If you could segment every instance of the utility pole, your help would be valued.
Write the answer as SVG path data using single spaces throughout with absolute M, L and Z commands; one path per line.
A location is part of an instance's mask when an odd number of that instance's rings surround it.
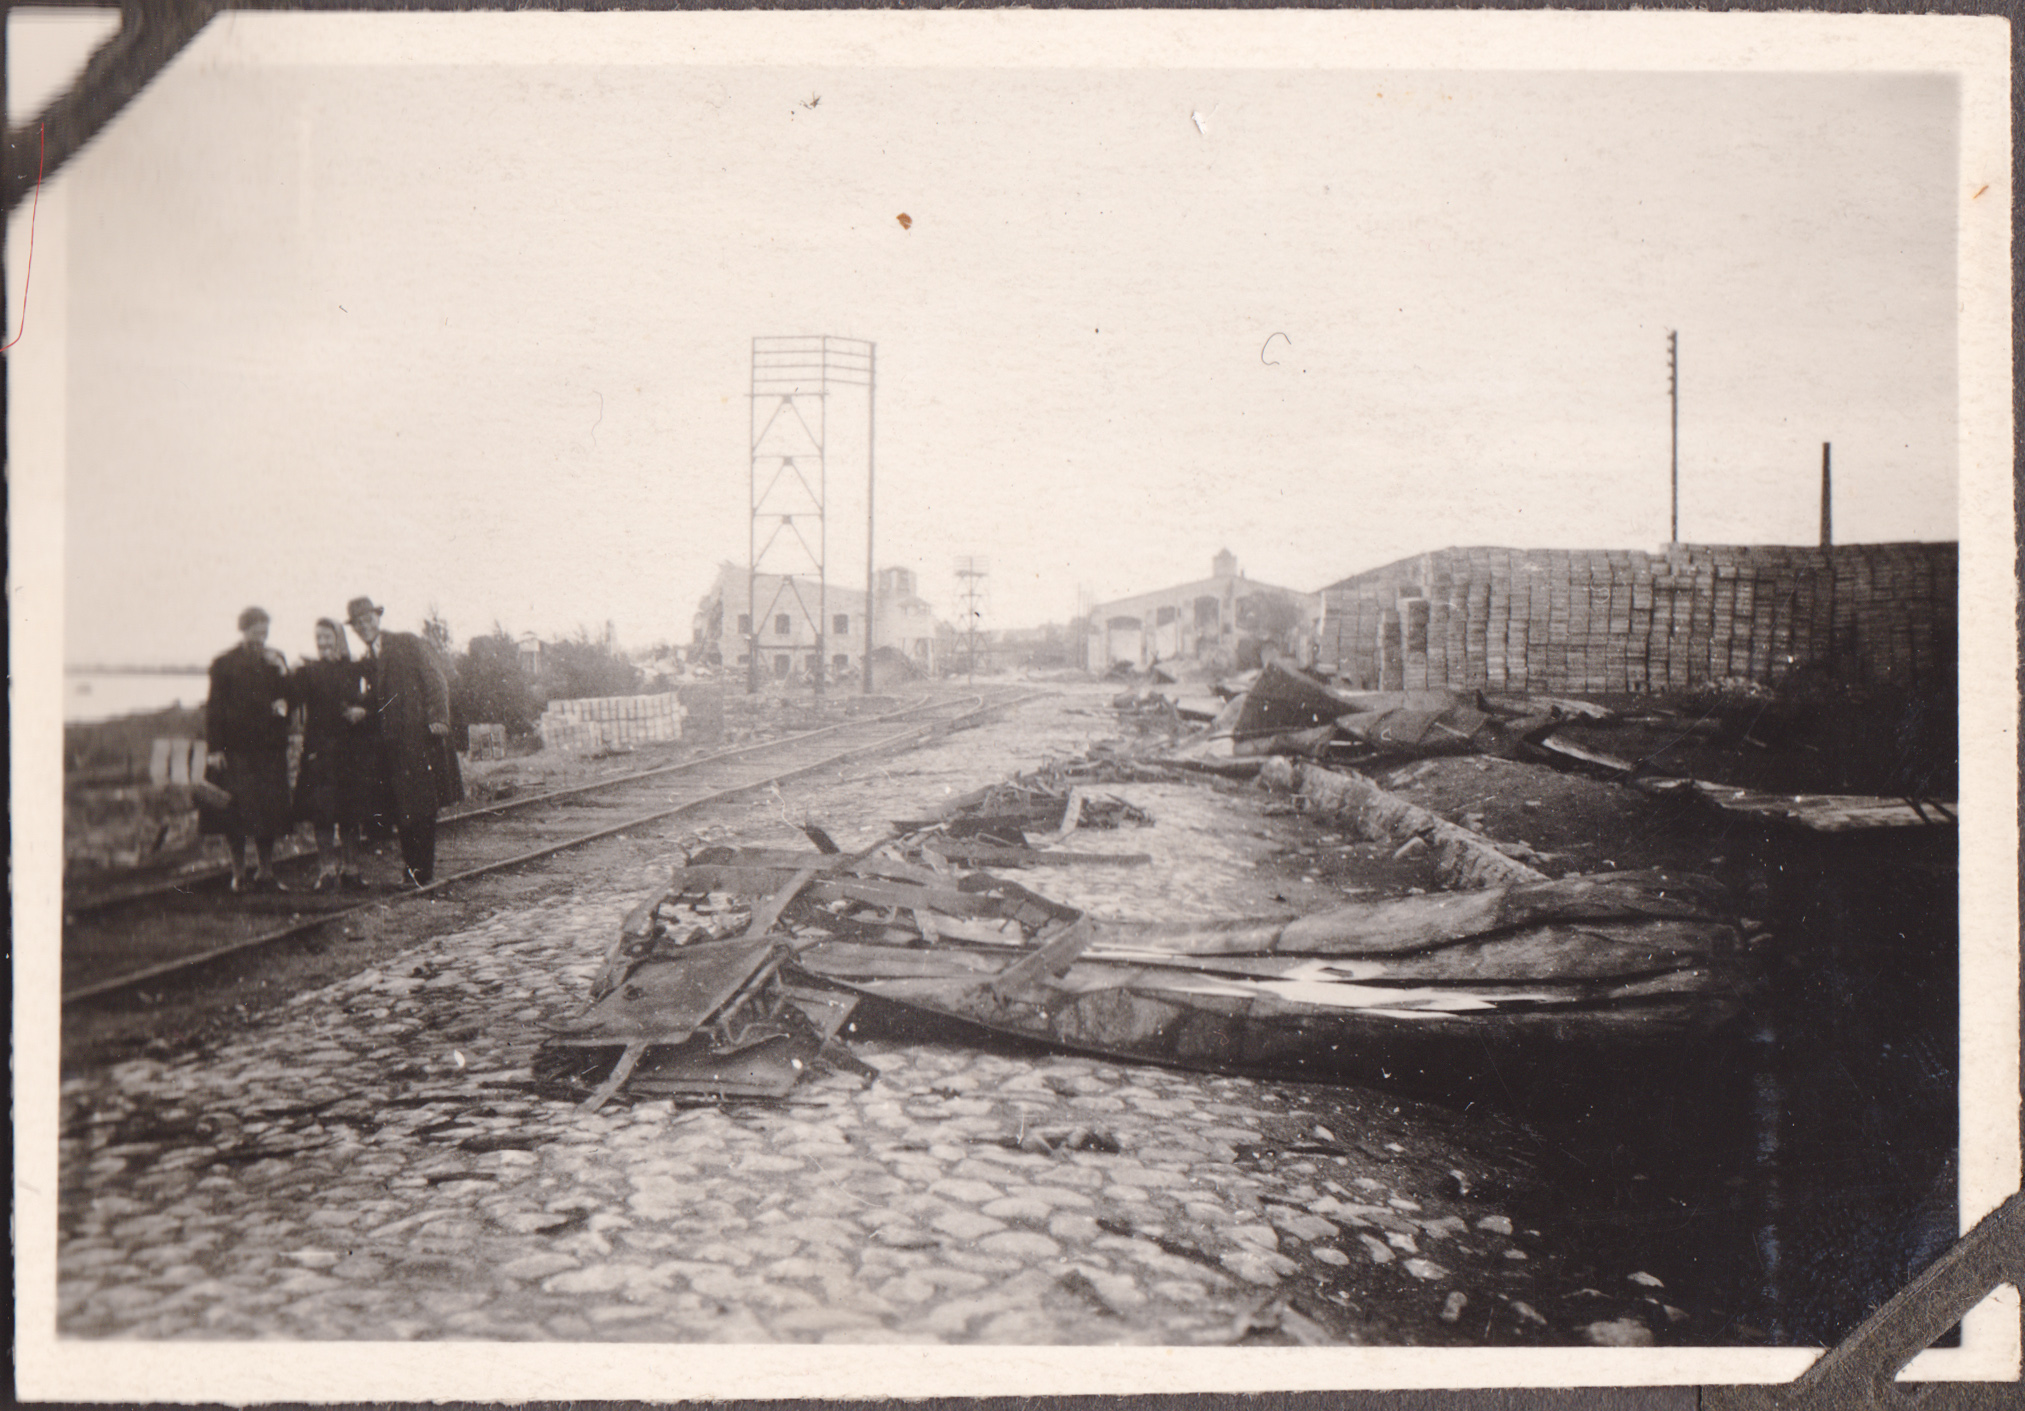
M 876 343 L 868 344 L 867 379 L 868 431 L 867 442 L 867 579 L 865 621 L 865 643 L 863 655 L 863 691 L 869 696 L 874 690 L 873 656 L 875 645 L 876 592 L 874 550 L 874 501 L 875 479 L 874 461 L 876 416 Z
M 1670 330 L 1668 334 L 1669 390 L 1671 409 L 1671 443 L 1670 474 L 1671 490 L 1669 543 L 1679 543 L 1678 501 L 1679 497 L 1678 448 L 1679 408 L 1677 331 Z
M 1831 444 L 1824 441 L 1822 449 L 1820 504 L 1820 527 L 1819 531 L 1820 547 L 1824 549 L 1832 548 L 1832 528 Z

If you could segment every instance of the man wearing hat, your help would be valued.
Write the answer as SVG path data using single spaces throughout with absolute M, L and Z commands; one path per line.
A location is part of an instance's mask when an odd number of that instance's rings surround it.
M 289 826 L 290 806 L 287 759 L 289 730 L 285 657 L 266 646 L 270 618 L 262 608 L 249 606 L 237 618 L 242 641 L 210 665 L 206 720 L 209 777 L 229 793 L 230 801 L 217 807 L 200 807 L 200 832 L 225 836 L 230 853 L 233 891 L 282 889 L 272 870 L 273 843 Z M 249 879 L 245 869 L 245 842 L 250 838 L 256 847 L 257 867 Z
M 428 885 L 433 879 L 437 810 L 463 797 L 455 754 L 449 749 L 449 688 L 446 670 L 435 647 L 419 635 L 381 630 L 382 608 L 363 595 L 347 603 L 347 621 L 365 645 L 369 707 L 377 717 L 379 762 L 385 793 L 390 800 L 409 885 Z

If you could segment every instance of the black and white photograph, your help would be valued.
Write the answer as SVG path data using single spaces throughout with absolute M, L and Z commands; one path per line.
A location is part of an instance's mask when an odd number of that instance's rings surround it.
M 8 13 L 6 262 L 18 1382 L 24 1400 L 835 1396 L 1789 1382 L 2019 1189 L 2016 590 L 2012 485 L 2010 31 L 1970 16 L 1138 11 L 211 14 L 51 8 Z M 2015 1381 L 2021 1298 L 2002 1284 L 1899 1376 Z

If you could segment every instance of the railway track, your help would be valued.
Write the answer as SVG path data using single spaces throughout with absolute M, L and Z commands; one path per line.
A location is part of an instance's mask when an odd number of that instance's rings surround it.
M 388 881 L 370 882 L 366 893 L 321 894 L 306 890 L 316 864 L 313 854 L 289 858 L 276 867 L 289 891 L 236 896 L 228 890 L 222 870 L 66 900 L 62 944 L 62 1001 L 66 1007 L 146 986 L 167 986 L 198 969 L 309 933 L 368 908 L 438 895 L 484 875 L 534 863 L 546 857 L 857 757 L 908 747 L 1032 698 L 1036 693 L 1011 689 L 935 699 L 903 709 L 558 790 L 446 814 L 439 826 L 436 878 L 428 887 L 398 890 Z M 381 860 L 377 872 L 398 875 L 398 857 L 391 865 Z

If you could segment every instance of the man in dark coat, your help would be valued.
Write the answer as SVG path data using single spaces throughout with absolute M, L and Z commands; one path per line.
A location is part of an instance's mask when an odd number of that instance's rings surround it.
M 368 597 L 357 597 L 347 605 L 347 620 L 365 645 L 369 687 L 367 705 L 378 720 L 378 751 L 385 796 L 390 802 L 409 885 L 424 886 L 433 880 L 437 810 L 463 796 L 454 754 L 448 748 L 450 721 L 448 676 L 439 654 L 427 640 L 414 634 L 381 631 L 382 609 Z
M 233 891 L 282 889 L 272 870 L 273 843 L 288 827 L 290 816 L 288 769 L 289 707 L 285 657 L 265 645 L 270 621 L 265 610 L 250 606 L 237 619 L 243 641 L 210 664 L 206 733 L 209 773 L 232 797 L 223 807 L 200 809 L 201 832 L 224 835 L 229 849 Z M 257 867 L 249 881 L 245 869 L 245 842 L 250 838 L 256 847 Z

